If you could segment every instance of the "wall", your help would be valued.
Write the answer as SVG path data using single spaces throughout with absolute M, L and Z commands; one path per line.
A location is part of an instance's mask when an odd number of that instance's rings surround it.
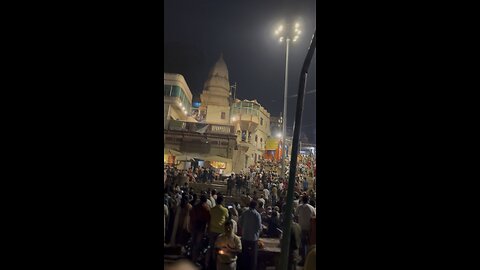
M 230 125 L 230 107 L 212 105 L 208 105 L 207 107 L 207 111 L 206 122 L 208 123 L 217 124 Z M 221 119 L 221 112 L 225 112 L 225 119 Z

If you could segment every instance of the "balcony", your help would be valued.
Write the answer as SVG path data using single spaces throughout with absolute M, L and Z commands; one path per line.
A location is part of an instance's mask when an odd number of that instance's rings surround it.
M 260 123 L 259 117 L 251 114 L 237 114 L 232 116 L 232 122 L 237 123 L 240 125 L 240 129 L 245 130 L 249 130 L 247 131 L 253 132 L 256 130 Z
M 181 121 L 169 120 L 167 124 L 167 128 L 165 130 L 179 131 L 192 132 L 210 134 L 218 134 L 231 135 L 235 135 L 235 131 L 233 126 L 228 125 L 208 124 L 188 122 Z

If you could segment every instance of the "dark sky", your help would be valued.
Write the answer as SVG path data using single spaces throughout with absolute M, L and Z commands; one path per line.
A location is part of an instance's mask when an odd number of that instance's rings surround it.
M 238 84 L 237 97 L 241 99 L 256 99 L 274 116 L 278 116 L 283 109 L 284 74 L 285 62 L 285 44 L 279 42 L 273 31 L 285 20 L 301 23 L 302 34 L 299 40 L 290 46 L 289 63 L 289 96 L 296 95 L 298 91 L 300 72 L 311 39 L 315 28 L 316 4 L 314 0 L 296 1 L 262 1 L 194 0 L 165 0 L 164 5 L 164 71 L 183 74 L 194 96 L 199 96 L 209 71 L 222 52 L 229 71 L 230 82 Z M 302 130 L 311 142 L 315 142 L 316 132 L 315 93 L 306 95 Z M 309 69 L 309 79 L 307 83 L 307 91 L 316 90 L 316 54 Z M 289 98 L 288 107 L 288 126 L 292 128 L 297 98 Z

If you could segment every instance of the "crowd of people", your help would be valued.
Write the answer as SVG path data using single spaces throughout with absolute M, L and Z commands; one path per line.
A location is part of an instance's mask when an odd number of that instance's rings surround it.
M 186 170 L 180 170 L 174 167 L 165 166 L 164 175 L 164 197 L 165 246 L 181 246 L 184 253 L 195 263 L 207 269 L 257 269 L 258 250 L 263 245 L 259 238 L 282 238 L 288 183 L 285 177 L 281 177 L 278 168 L 278 163 L 262 161 L 249 168 L 236 174 L 234 173 L 223 179 L 215 175 L 213 168 L 193 168 Z M 293 215 L 290 252 L 292 267 L 298 263 L 306 265 L 309 248 L 315 245 L 316 199 L 315 185 L 309 184 L 308 177 L 314 181 L 314 159 L 306 158 L 299 165 L 300 170 L 295 180 L 294 191 Z M 192 183 L 211 183 L 214 179 L 226 181 L 227 190 L 225 195 L 212 188 L 197 191 L 192 187 Z

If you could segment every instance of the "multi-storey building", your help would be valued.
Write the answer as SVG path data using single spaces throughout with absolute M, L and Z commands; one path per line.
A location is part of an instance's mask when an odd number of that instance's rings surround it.
M 192 103 L 192 94 L 183 76 L 179 74 L 164 73 L 164 129 L 166 124 L 169 120 L 174 120 L 187 121 L 189 115 L 191 111 Z
M 231 120 L 235 127 L 237 134 L 237 142 L 241 145 L 248 147 L 245 158 L 246 167 L 256 163 L 260 158 L 264 156 L 267 139 L 271 136 L 270 123 L 270 113 L 255 100 L 252 101 L 248 100 L 243 100 L 243 101 L 236 99 L 232 105 L 231 113 L 232 117 Z
M 195 102 L 192 111 L 192 95 L 182 75 L 164 73 L 164 100 L 165 108 L 164 115 L 165 151 L 164 161 L 189 167 L 196 162 L 201 162 L 200 166 L 212 166 L 224 173 L 238 172 L 253 164 L 264 155 L 266 143 L 271 134 L 270 125 L 270 113 L 255 100 L 232 100 L 227 66 L 222 55 L 210 71 L 200 98 L 200 102 Z

